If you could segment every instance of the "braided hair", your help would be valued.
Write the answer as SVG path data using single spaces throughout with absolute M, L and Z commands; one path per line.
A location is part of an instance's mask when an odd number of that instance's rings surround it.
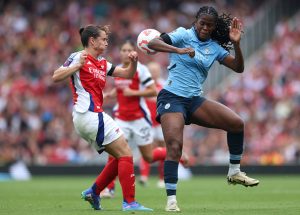
M 212 39 L 217 41 L 219 45 L 223 47 L 224 49 L 228 51 L 231 49 L 233 49 L 233 45 L 230 40 L 229 36 L 229 32 L 231 24 L 233 19 L 230 14 L 223 14 L 219 16 L 218 13 L 213 7 L 209 6 L 204 6 L 199 9 L 199 10 L 196 15 L 196 20 L 198 20 L 198 19 L 201 15 L 206 14 L 210 15 L 214 17 L 216 21 L 216 27 L 211 36 Z

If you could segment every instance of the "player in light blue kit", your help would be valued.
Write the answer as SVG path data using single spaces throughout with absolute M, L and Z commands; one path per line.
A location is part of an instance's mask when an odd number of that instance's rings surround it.
M 240 171 L 240 162 L 243 150 L 244 126 L 243 120 L 235 113 L 227 107 L 217 102 L 202 97 L 202 84 L 206 80 L 208 72 L 215 60 L 238 73 L 242 73 L 244 69 L 244 62 L 242 52 L 240 48 L 241 30 L 241 22 L 236 18 L 232 18 L 228 15 L 224 14 L 219 16 L 216 10 L 212 7 L 205 6 L 200 8 L 196 15 L 196 19 L 191 29 L 187 29 L 180 27 L 174 31 L 168 34 L 164 33 L 158 38 L 151 40 L 148 47 L 157 51 L 170 53 L 170 64 L 168 68 L 169 76 L 164 89 L 160 91 L 157 101 L 157 120 L 161 122 L 163 132 L 167 148 L 167 155 L 164 167 L 164 177 L 168 199 L 167 202 L 166 211 L 180 211 L 177 204 L 176 195 L 178 162 L 182 153 L 184 125 L 193 123 L 205 127 L 221 129 L 227 132 L 227 139 L 230 155 L 230 161 L 227 179 L 229 184 L 240 184 L 246 186 L 254 186 L 259 184 L 258 180 L 248 177 L 245 173 Z M 235 56 L 230 55 L 228 50 L 234 48 Z

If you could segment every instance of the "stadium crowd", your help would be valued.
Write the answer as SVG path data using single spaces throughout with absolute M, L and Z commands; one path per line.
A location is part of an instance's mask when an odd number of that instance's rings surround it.
M 114 62 L 119 62 L 119 44 L 128 39 L 135 39 L 141 30 L 151 27 L 163 32 L 172 31 L 177 26 L 190 26 L 194 17 L 190 16 L 201 6 L 195 1 L 135 1 L 135 4 L 127 4 L 134 1 L 65 1 L 62 5 L 49 0 L 36 1 L 21 0 L 19 1 L 3 1 L 0 13 L 0 126 L 0 163 L 21 159 L 30 164 L 47 165 L 45 164 L 94 163 L 99 161 L 99 156 L 75 133 L 69 112 L 71 112 L 72 102 L 70 89 L 63 84 L 53 84 L 51 78 L 53 71 L 66 58 L 68 53 L 81 49 L 79 37 L 69 36 L 78 34 L 79 27 L 88 23 L 109 24 L 111 28 L 109 51 L 110 55 L 106 57 Z M 250 164 L 279 164 L 300 162 L 300 138 L 299 134 L 300 114 L 300 54 L 299 39 L 300 29 L 293 29 L 285 22 L 277 25 L 275 39 L 267 45 L 243 75 L 238 75 L 227 84 L 225 92 L 216 88 L 209 96 L 221 101 L 239 113 L 246 122 L 246 145 L 244 162 Z M 225 133 L 215 130 L 208 130 L 191 126 L 186 129 L 185 150 L 188 154 L 195 156 L 198 164 L 214 164 L 227 163 L 228 156 Z M 243 17 L 245 25 L 250 22 L 261 1 L 247 1 L 230 0 L 214 2 L 216 7 L 225 9 L 234 15 Z M 159 54 L 152 57 L 140 55 L 140 59 L 144 64 L 151 60 L 157 61 L 165 68 L 168 63 L 167 55 Z M 110 113 L 114 103 L 113 99 L 105 102 L 106 111 Z M 106 84 L 108 89 L 112 87 L 111 81 Z
M 221 89 L 216 89 L 208 94 L 209 97 L 214 98 L 236 111 L 243 118 L 246 123 L 245 136 L 245 149 L 243 162 L 250 164 L 276 165 L 296 163 L 300 163 L 300 136 L 299 132 L 300 118 L 300 32 L 299 23 L 300 25 L 300 14 L 298 14 L 292 23 L 285 21 L 277 24 L 274 34 L 274 39 L 263 48 L 246 68 L 243 75 L 234 74 L 234 79 L 229 79 L 227 85 Z M 191 148 L 196 148 L 199 142 L 203 143 L 198 147 L 199 163 L 225 163 L 228 159 L 228 152 L 226 144 L 223 143 L 226 138 L 225 132 L 214 130 L 210 130 L 192 127 L 188 133 L 191 138 Z

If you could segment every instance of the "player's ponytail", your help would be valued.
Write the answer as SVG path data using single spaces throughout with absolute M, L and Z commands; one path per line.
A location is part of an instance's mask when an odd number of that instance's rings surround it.
M 81 28 L 80 28 L 79 32 L 80 36 L 84 30 L 84 27 L 83 27 Z
M 81 40 L 83 47 L 88 47 L 88 42 L 90 37 L 97 38 L 100 34 L 100 30 L 101 30 L 98 26 L 94 25 L 87 25 L 87 26 L 80 28 L 79 32 L 81 37 Z

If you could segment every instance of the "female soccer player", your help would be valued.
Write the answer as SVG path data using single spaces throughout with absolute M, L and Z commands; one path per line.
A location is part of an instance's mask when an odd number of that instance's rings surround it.
M 180 27 L 174 31 L 168 34 L 164 33 L 158 38 L 154 39 L 149 43 L 148 47 L 157 51 L 170 53 L 169 77 L 164 88 L 158 95 L 157 112 L 157 118 L 161 123 L 167 148 L 167 155 L 164 168 L 165 173 L 164 177 L 168 199 L 167 202 L 166 211 L 180 211 L 177 205 L 176 197 L 177 175 L 178 162 L 182 152 L 183 138 L 183 131 L 184 125 L 191 123 L 206 127 L 221 129 L 227 132 L 227 139 L 230 155 L 230 161 L 227 179 L 229 184 L 241 184 L 245 186 L 254 186 L 259 184 L 258 180 L 249 177 L 244 173 L 240 171 L 240 162 L 243 150 L 244 124 L 243 120 L 235 113 L 225 106 L 215 101 L 207 99 L 202 96 L 202 85 L 212 64 L 216 60 L 227 67 L 238 73 L 242 73 L 244 69 L 244 64 L 242 52 L 240 48 L 241 30 L 241 22 L 236 18 L 232 18 L 228 15 L 224 14 L 219 16 L 217 11 L 213 7 L 205 6 L 199 9 L 192 27 L 188 29 Z M 232 46 L 235 52 L 235 56 L 230 55 L 228 51 Z
M 153 148 L 158 147 L 165 147 L 165 145 L 162 131 L 160 123 L 159 123 L 155 120 L 156 116 L 156 105 L 157 97 L 155 96 L 156 97 L 147 98 L 146 101 L 148 107 L 150 112 L 151 112 L 152 130 L 153 136 Z M 163 85 L 163 82 L 161 78 L 161 67 L 159 63 L 153 61 L 147 64 L 147 66 L 151 74 L 155 84 L 158 92 L 162 89 Z M 142 184 L 146 184 L 149 176 L 150 174 L 150 164 L 147 162 L 142 158 L 141 157 L 140 164 L 140 172 L 141 176 L 139 182 Z M 158 180 L 157 185 L 160 188 L 164 188 L 164 174 L 163 172 L 164 160 L 160 160 L 158 163 L 159 182 Z
M 115 77 L 115 88 L 106 95 L 112 97 L 116 96 L 117 100 L 117 104 L 114 113 L 116 123 L 118 124 L 124 133 L 125 137 L 130 144 L 136 144 L 138 147 L 143 159 L 148 163 L 152 163 L 160 160 L 164 162 L 166 155 L 166 147 L 156 147 L 154 150 L 152 145 L 153 141 L 151 115 L 146 103 L 145 98 L 152 97 L 157 95 L 155 83 L 147 67 L 139 62 L 137 64 L 137 71 L 132 78 Z M 134 51 L 135 47 L 131 41 L 126 41 L 121 47 L 120 51 L 121 65 L 122 68 L 126 68 L 130 63 L 131 59 L 129 58 L 128 54 Z M 105 193 L 102 193 L 103 197 L 110 197 L 114 189 L 114 183 L 110 183 Z M 187 162 L 184 157 L 182 163 Z M 111 194 L 107 193 L 108 190 Z M 144 180 L 142 177 L 140 180 Z
M 106 80 L 106 76 L 129 78 L 133 77 L 136 71 L 138 58 L 137 53 L 133 51 L 127 54 L 130 62 L 126 68 L 116 67 L 100 56 L 106 49 L 108 45 L 108 38 L 109 30 L 108 26 L 103 26 L 89 25 L 79 30 L 84 51 L 73 53 L 61 67 L 54 71 L 53 78 L 54 82 L 62 81 L 70 77 L 70 82 L 73 94 L 74 107 L 72 116 L 75 129 L 83 139 L 84 139 L 100 153 L 105 151 L 114 157 L 105 167 L 97 178 L 94 184 L 88 189 L 82 192 L 82 198 L 90 203 L 95 210 L 101 210 L 99 193 L 108 185 L 110 181 L 118 175 L 123 193 L 123 211 L 153 211 L 141 205 L 135 201 L 135 181 L 132 154 L 130 149 L 124 137 L 123 133 L 113 119 L 103 111 L 102 105 L 103 103 L 103 90 Z

